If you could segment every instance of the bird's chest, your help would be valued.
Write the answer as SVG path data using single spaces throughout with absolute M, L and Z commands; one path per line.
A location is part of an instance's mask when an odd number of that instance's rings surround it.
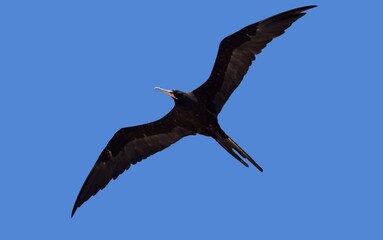
M 192 105 L 190 106 L 184 106 L 178 109 L 177 113 L 177 120 L 179 124 L 186 128 L 191 130 L 196 133 L 210 136 L 213 131 L 218 125 L 217 117 L 206 109 L 198 105 Z

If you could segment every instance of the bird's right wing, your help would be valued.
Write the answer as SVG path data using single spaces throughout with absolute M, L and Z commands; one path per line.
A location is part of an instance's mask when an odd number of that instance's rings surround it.
M 103 188 L 113 179 L 115 179 L 132 165 L 144 159 L 153 154 L 166 148 L 180 139 L 185 136 L 195 134 L 190 131 L 175 124 L 175 112 L 173 108 L 168 114 L 158 121 L 142 125 L 120 129 L 115 134 L 101 153 L 99 157 L 84 183 L 75 202 L 72 212 L 72 217 L 77 208 Z

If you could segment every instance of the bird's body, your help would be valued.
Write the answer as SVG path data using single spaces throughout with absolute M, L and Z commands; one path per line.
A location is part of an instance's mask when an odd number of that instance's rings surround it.
M 219 127 L 218 122 L 217 114 L 213 113 L 207 109 L 201 101 L 191 92 L 184 92 L 178 91 L 177 96 L 176 94 L 177 99 L 174 106 L 173 111 L 176 113 L 174 118 L 178 125 L 190 130 L 195 133 L 207 136 L 212 136 L 215 131 Z
M 232 93 L 239 85 L 255 57 L 272 39 L 282 34 L 291 24 L 304 15 L 304 11 L 316 6 L 307 6 L 287 11 L 248 26 L 222 40 L 212 72 L 208 80 L 192 92 L 184 92 L 177 90 L 167 90 L 160 88 L 155 88 L 171 96 L 175 103 L 173 109 L 161 119 L 154 122 L 132 127 L 123 128 L 116 132 L 102 152 L 85 181 L 76 200 L 72 212 L 72 217 L 78 207 L 106 186 L 111 180 L 115 179 L 132 165 L 169 146 L 185 136 L 200 134 L 214 138 L 227 152 L 248 168 L 248 164 L 242 159 L 246 159 L 262 172 L 261 167 L 237 144 L 223 131 L 218 122 L 218 116 L 222 108 Z

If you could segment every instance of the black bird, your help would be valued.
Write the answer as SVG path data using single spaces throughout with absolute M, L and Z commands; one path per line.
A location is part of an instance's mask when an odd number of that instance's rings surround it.
M 123 128 L 116 132 L 100 155 L 85 181 L 75 202 L 72 212 L 72 218 L 77 208 L 109 183 L 111 179 L 115 179 L 132 165 L 168 147 L 185 136 L 200 134 L 214 138 L 222 147 L 245 166 L 250 166 L 242 159 L 246 159 L 262 173 L 263 169 L 236 143 L 222 130 L 218 122 L 217 118 L 222 108 L 233 92 L 237 88 L 255 57 L 273 39 L 281 35 L 291 24 L 304 15 L 306 10 L 317 7 L 313 5 L 298 8 L 281 13 L 256 23 L 252 24 L 225 38 L 221 41 L 215 63 L 210 76 L 206 82 L 191 92 L 184 92 L 177 90 L 167 90 L 157 87 L 155 88 L 168 95 L 174 100 L 175 106 L 166 116 L 154 122 L 132 127 Z

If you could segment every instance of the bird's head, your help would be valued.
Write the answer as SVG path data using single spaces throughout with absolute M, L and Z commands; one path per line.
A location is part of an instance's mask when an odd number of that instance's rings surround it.
M 175 100 L 180 100 L 182 98 L 183 92 L 178 90 L 169 90 L 158 87 L 155 87 L 155 89 L 160 91 L 164 93 L 169 96 Z

